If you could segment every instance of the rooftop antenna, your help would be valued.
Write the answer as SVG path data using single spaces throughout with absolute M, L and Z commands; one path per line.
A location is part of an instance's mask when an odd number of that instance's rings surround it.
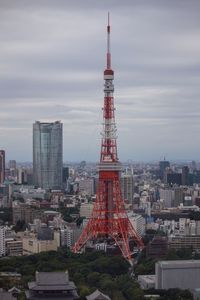
M 107 32 L 107 69 L 110 69 L 111 67 L 111 60 L 110 45 L 110 15 L 108 11 L 108 17 Z

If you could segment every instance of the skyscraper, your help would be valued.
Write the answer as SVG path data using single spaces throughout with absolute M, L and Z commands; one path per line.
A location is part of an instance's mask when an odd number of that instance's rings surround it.
M 132 204 L 133 200 L 134 189 L 133 176 L 134 175 L 128 174 L 122 174 L 121 179 L 121 190 L 123 199 L 127 201 L 131 204 Z
M 44 123 L 37 121 L 33 125 L 33 170 L 34 182 L 35 186 L 40 187 L 47 189 L 62 189 L 62 177 L 63 155 L 62 127 L 62 122 L 58 121 L 50 123 Z
M 4 150 L 0 150 L 0 185 L 3 184 L 3 183 L 5 179 L 5 152 Z
M 5 247 L 5 229 L 2 225 L 0 228 L 0 257 L 5 255 L 6 254 Z
M 170 167 L 170 165 L 169 161 L 166 161 L 164 157 L 164 160 L 159 162 L 160 177 L 161 181 L 162 180 L 164 179 L 165 171 L 166 169 Z
M 182 185 L 189 185 L 189 167 L 188 166 L 184 166 L 182 169 Z

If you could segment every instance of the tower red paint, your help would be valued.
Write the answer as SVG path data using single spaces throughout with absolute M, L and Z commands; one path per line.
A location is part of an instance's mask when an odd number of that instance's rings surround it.
M 103 125 L 100 162 L 98 165 L 99 177 L 98 191 L 91 218 L 82 233 L 80 237 L 71 250 L 76 253 L 85 245 L 87 241 L 92 240 L 96 241 L 100 238 L 104 240 L 112 239 L 121 251 L 123 256 L 132 264 L 131 251 L 129 245 L 129 240 L 134 240 L 140 251 L 143 247 L 143 242 L 134 229 L 127 215 L 121 193 L 120 182 L 121 163 L 119 161 L 117 153 L 115 113 L 113 93 L 114 89 L 113 81 L 114 77 L 114 72 L 111 67 L 110 36 L 110 31 L 109 14 L 108 14 L 107 37 L 107 64 L 104 73 L 104 96 L 103 119 Z

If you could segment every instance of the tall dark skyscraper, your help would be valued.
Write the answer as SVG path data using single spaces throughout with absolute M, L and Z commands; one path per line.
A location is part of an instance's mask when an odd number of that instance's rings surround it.
M 62 189 L 62 178 L 63 156 L 63 151 L 62 122 L 58 121 L 50 123 L 44 123 L 37 121 L 33 125 L 33 170 L 34 182 L 35 186 L 40 187 L 47 189 Z
M 5 179 L 5 152 L 4 150 L 0 150 L 0 185 L 3 184 L 3 183 Z
M 189 185 L 189 167 L 188 166 L 184 166 L 182 169 L 182 185 Z
M 160 175 L 160 179 L 163 180 L 164 178 L 164 176 L 166 168 L 169 168 L 170 166 L 170 164 L 168 160 L 167 162 L 164 158 L 164 160 L 159 162 L 159 167 Z

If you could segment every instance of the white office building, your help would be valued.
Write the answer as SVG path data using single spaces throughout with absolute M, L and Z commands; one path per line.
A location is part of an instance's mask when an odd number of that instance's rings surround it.
M 174 261 L 160 261 L 156 263 L 156 275 L 155 288 L 158 289 L 166 289 L 166 290 L 171 288 L 188 289 L 193 290 L 200 287 L 200 280 L 199 282 L 200 274 L 200 260 L 178 260 Z
M 141 237 L 145 234 L 145 220 L 141 215 L 132 213 L 128 213 L 128 216 L 130 221 L 138 235 Z

